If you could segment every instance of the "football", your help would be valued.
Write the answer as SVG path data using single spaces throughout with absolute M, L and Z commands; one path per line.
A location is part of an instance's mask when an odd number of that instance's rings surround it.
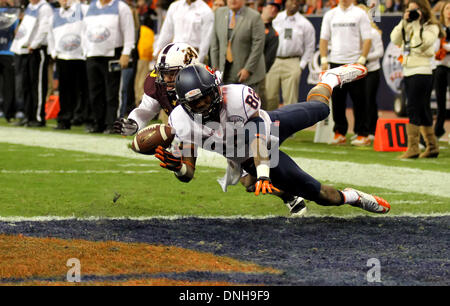
M 147 155 L 151 155 L 155 154 L 155 149 L 160 145 L 165 148 L 169 147 L 173 140 L 175 136 L 175 131 L 169 126 L 165 124 L 153 124 L 139 131 L 135 136 L 131 145 L 132 150 L 138 153 Z

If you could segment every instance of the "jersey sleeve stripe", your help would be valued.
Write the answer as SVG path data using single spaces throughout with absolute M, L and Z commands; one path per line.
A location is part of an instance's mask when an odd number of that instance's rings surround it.
M 247 86 L 243 86 L 242 89 L 242 99 L 243 107 L 246 117 L 247 121 L 249 118 L 247 112 L 247 111 L 245 103 L 244 95 L 244 91 L 246 87 Z

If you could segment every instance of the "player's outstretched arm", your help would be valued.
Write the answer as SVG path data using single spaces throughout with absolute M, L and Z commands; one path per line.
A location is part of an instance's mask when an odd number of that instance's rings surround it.
M 257 136 L 252 142 L 250 146 L 252 152 L 254 152 L 253 156 L 255 165 L 257 172 L 257 177 L 255 185 L 255 195 L 259 195 L 261 193 L 265 194 L 267 193 L 280 192 L 280 190 L 273 186 L 271 182 L 270 175 L 270 165 L 268 157 L 267 146 L 266 141 Z
M 178 150 L 173 153 L 168 151 L 161 146 L 160 146 L 155 150 L 156 152 L 155 157 L 161 161 L 160 166 L 174 172 L 177 179 L 183 182 L 189 182 L 194 176 L 195 169 L 196 157 L 194 157 L 194 149 L 195 149 L 193 145 L 188 145 L 188 147 L 185 146 L 184 150 L 189 150 L 190 153 L 189 156 L 183 156 L 182 151 Z
M 280 190 L 274 187 L 271 182 L 270 175 L 270 164 L 269 153 L 267 147 L 267 138 L 263 120 L 256 114 L 248 121 L 256 125 L 256 129 L 251 129 L 250 127 L 249 132 L 254 131 L 254 135 L 250 134 L 250 151 L 254 159 L 254 163 L 257 171 L 257 177 L 255 185 L 255 195 L 259 195 L 261 192 L 264 194 L 268 193 L 279 192 Z

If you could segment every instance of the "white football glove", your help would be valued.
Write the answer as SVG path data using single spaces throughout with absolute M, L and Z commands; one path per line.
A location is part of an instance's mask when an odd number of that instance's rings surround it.
M 114 133 L 120 134 L 124 136 L 130 136 L 135 134 L 138 130 L 138 125 L 136 121 L 132 119 L 130 119 L 120 118 L 119 120 L 115 121 L 113 127 Z

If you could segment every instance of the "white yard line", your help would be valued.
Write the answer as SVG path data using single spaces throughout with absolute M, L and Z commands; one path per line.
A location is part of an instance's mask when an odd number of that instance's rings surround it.
M 360 164 L 351 162 L 331 161 L 306 158 L 293 158 L 304 170 L 320 181 L 326 180 L 334 184 L 339 183 L 348 185 L 380 187 L 401 192 L 419 193 L 450 198 L 450 173 L 403 167 L 395 167 L 378 164 Z M 114 137 L 72 134 L 56 132 L 35 130 L 24 128 L 18 128 L 0 127 L 0 142 L 67 150 L 144 160 L 157 160 L 152 156 L 148 156 L 135 153 L 128 148 L 129 139 Z M 217 154 L 199 150 L 198 165 L 219 168 L 226 168 L 226 159 Z

